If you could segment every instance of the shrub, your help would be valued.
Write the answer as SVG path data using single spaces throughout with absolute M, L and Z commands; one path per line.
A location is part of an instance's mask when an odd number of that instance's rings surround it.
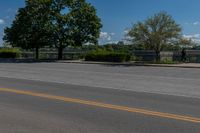
M 110 62 L 121 62 L 130 61 L 131 59 L 131 55 L 126 53 L 108 52 L 110 51 L 100 50 L 96 50 L 98 51 L 93 51 L 88 53 L 87 55 L 86 53 L 85 60 L 88 61 L 95 61 Z
M 0 49 L 0 58 L 16 58 L 20 57 L 20 51 L 18 49 L 12 48 L 4 48 Z

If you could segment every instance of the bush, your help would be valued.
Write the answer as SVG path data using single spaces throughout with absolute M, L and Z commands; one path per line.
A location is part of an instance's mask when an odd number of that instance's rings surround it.
M 130 61 L 131 59 L 131 55 L 126 53 L 108 52 L 110 51 L 100 50 L 96 50 L 98 51 L 93 51 L 87 54 L 86 53 L 85 60 L 88 61 L 95 61 L 110 62 L 121 62 Z
M 0 58 L 16 58 L 20 57 L 20 51 L 18 49 L 12 48 L 4 48 L 0 49 Z

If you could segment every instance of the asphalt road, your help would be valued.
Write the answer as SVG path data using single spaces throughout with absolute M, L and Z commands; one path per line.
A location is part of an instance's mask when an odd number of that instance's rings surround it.
M 0 63 L 0 77 L 7 77 L 21 79 L 27 79 L 41 81 L 45 81 L 49 82 L 70 84 L 84 86 L 96 87 L 109 88 L 115 89 L 136 91 L 143 92 L 150 92 L 160 94 L 165 94 L 200 98 L 200 88 L 199 90 L 200 82 L 200 69 L 174 68 L 145 67 L 138 67 L 130 66 L 132 67 L 124 66 L 95 65 L 83 64 L 77 64 L 55 63 L 20 63 L 18 64 Z
M 99 133 L 103 132 L 108 133 L 200 133 L 200 92 L 199 85 L 200 69 L 164 68 L 142 67 L 108 66 L 96 65 L 66 64 L 52 63 L 25 64 L 0 64 L 0 132 L 5 133 L 95 133 Z M 10 91 L 5 89 L 11 89 Z

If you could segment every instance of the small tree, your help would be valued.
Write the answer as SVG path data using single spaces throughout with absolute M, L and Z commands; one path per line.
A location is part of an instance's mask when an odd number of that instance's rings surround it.
M 127 35 L 131 38 L 134 44 L 140 44 L 145 45 L 146 49 L 154 50 L 156 54 L 156 60 L 159 61 L 160 59 L 160 52 L 162 51 L 165 44 L 170 43 L 175 40 L 179 38 L 181 31 L 181 27 L 174 21 L 172 17 L 165 12 L 161 12 L 157 14 L 156 14 L 152 17 L 148 18 L 147 20 L 143 22 L 139 22 L 133 26 Z

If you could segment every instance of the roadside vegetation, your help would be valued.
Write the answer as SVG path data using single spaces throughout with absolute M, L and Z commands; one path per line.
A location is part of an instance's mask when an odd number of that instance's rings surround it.
M 19 49 L 13 48 L 3 48 L 1 49 L 0 50 L 0 58 L 19 58 L 21 53 Z
M 131 60 L 132 58 L 131 54 L 126 53 L 122 52 L 107 51 L 105 50 L 95 50 L 97 51 L 92 51 L 86 54 L 85 59 L 87 61 L 94 61 L 109 62 L 126 62 Z

